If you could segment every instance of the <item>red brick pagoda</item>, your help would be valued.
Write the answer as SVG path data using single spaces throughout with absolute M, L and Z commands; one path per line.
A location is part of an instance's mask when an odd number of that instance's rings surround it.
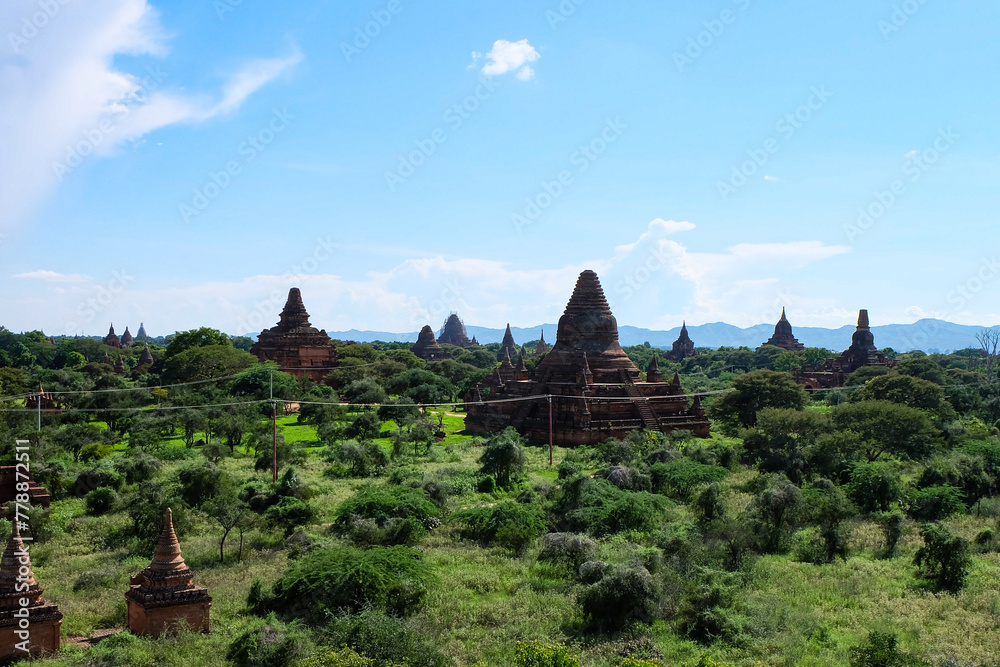
M 556 343 L 536 369 L 534 379 L 526 379 L 527 371 L 512 366 L 509 353 L 505 350 L 500 368 L 466 395 L 466 430 L 480 433 L 499 432 L 510 425 L 526 437 L 545 441 L 549 436 L 549 416 L 548 395 L 552 395 L 554 442 L 563 445 L 594 444 L 642 428 L 664 432 L 685 428 L 701 438 L 709 436 L 709 423 L 698 399 L 690 406 L 677 377 L 670 383 L 640 381 L 640 371 L 620 346 L 616 319 L 611 312 L 597 275 L 588 269 L 581 274 L 558 326 Z
M 697 352 L 686 328 L 686 322 L 682 322 L 682 326 L 678 338 L 672 345 L 672 349 L 664 354 L 665 358 L 671 361 L 679 362 L 686 358 L 696 356 Z
M 30 555 L 21 538 L 18 522 L 14 521 L 11 537 L 0 560 L 0 663 L 56 652 L 60 647 L 60 629 L 63 616 L 57 606 L 42 597 L 43 590 L 35 579 L 31 566 Z
M 463 323 L 456 313 L 452 313 L 447 319 L 443 326 L 441 334 L 437 339 L 438 344 L 449 344 L 461 347 L 468 347 L 472 345 L 472 341 L 468 338 L 466 330 Z
M 501 345 L 500 349 L 497 355 L 497 360 L 502 361 L 505 355 L 512 359 L 516 357 L 518 353 L 518 348 L 513 338 L 509 323 L 507 323 L 506 330 Z
M 433 331 L 429 325 L 425 325 L 418 334 L 418 339 L 415 344 L 411 347 L 411 351 L 418 357 L 427 361 L 439 361 L 448 358 L 444 351 L 435 339 Z
M 126 594 L 128 627 L 133 634 L 157 637 L 163 633 L 176 634 L 178 623 L 182 621 L 193 631 L 210 632 L 209 611 L 212 602 L 207 589 L 192 583 L 192 574 L 181 555 L 181 549 L 172 524 L 172 512 L 167 508 L 164 519 L 164 527 L 154 553 L 151 564 L 138 575 L 130 579 L 130 588 Z
M 773 345 L 783 349 L 795 351 L 805 349 L 805 346 L 798 341 L 794 336 L 792 332 L 792 328 L 786 317 L 784 308 L 783 307 L 781 316 L 775 327 L 772 337 L 765 342 L 764 345 Z
M 115 333 L 114 328 L 112 323 L 110 327 L 108 335 L 102 340 L 103 344 L 107 345 L 107 346 L 120 349 L 122 346 L 121 342 L 119 338 Z
M 867 366 L 894 366 L 895 362 L 889 360 L 874 346 L 874 337 L 870 330 L 868 314 L 867 310 L 861 309 L 859 313 L 857 328 L 852 337 L 852 345 L 838 357 L 829 359 L 818 368 L 807 367 L 803 370 L 797 369 L 792 370 L 793 377 L 809 391 L 843 386 L 848 376 L 857 369 Z
M 307 378 L 318 383 L 324 379 L 336 362 L 336 353 L 325 330 L 318 330 L 310 325 L 308 313 L 304 306 L 299 288 L 291 288 L 277 326 L 261 332 L 256 343 L 249 350 L 262 361 L 276 361 L 282 370 L 298 378 Z

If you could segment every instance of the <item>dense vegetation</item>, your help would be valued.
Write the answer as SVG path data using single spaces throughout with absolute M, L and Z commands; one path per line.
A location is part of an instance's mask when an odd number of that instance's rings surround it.
M 336 343 L 340 362 L 322 384 L 300 381 L 249 355 L 247 344 L 209 329 L 184 332 L 152 345 L 153 365 L 138 366 L 139 346 L 121 352 L 128 372 L 121 377 L 99 360 L 120 354 L 91 339 L 49 339 L 40 333 L 14 334 L 0 328 L 0 453 L 11 462 L 15 437 L 30 439 L 32 472 L 53 496 L 52 508 L 31 513 L 35 575 L 63 612 L 66 649 L 42 665 L 358 665 L 611 666 L 800 664 L 805 665 L 989 665 L 1000 655 L 1000 430 L 1000 388 L 990 360 L 974 349 L 950 355 L 902 354 L 895 369 L 861 369 L 839 390 L 807 395 L 786 372 L 827 357 L 824 350 L 720 349 L 660 368 L 680 372 L 686 390 L 704 392 L 714 431 L 710 440 L 642 431 L 592 447 L 555 450 L 555 466 L 548 466 L 548 450 L 509 431 L 481 439 L 465 433 L 453 403 L 495 366 L 496 347 L 450 349 L 452 360 L 425 364 L 401 344 Z M 148 564 L 166 507 L 172 508 L 186 560 L 213 597 L 211 633 L 148 640 L 119 632 L 85 649 L 77 640 L 123 625 L 127 579 Z M 24 400 L 41 385 L 60 402 L 61 414 L 42 413 L 41 431 Z M 272 482 L 271 392 L 277 402 L 278 481 Z M 645 370 L 655 350 L 639 345 L 626 351 Z

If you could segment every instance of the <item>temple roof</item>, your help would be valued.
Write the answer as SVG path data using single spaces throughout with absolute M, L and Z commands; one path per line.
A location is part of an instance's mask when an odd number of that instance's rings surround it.
M 136 334 L 136 339 L 142 340 L 149 337 L 144 327 L 144 324 L 141 322 L 138 330 Z
M 436 340 L 433 331 L 429 325 L 425 325 L 418 334 L 418 338 L 415 344 L 411 347 L 411 351 L 417 356 L 426 360 L 432 360 L 441 359 L 445 356 L 443 350 Z
M 165 513 L 164 524 L 159 540 L 155 548 L 153 558 L 148 570 L 169 573 L 184 573 L 190 571 L 181 554 L 181 548 L 172 523 L 172 510 L 168 508 Z
M 456 313 L 451 313 L 442 327 L 441 334 L 437 339 L 438 343 L 445 344 L 450 344 L 462 347 L 466 347 L 472 344 L 468 336 L 463 323 Z
M 20 535 L 19 521 L 13 521 L 12 533 L 0 560 L 0 596 L 23 595 L 36 599 L 41 595 L 42 590 L 35 578 L 31 567 L 30 558 Z M 28 583 L 28 590 L 24 592 L 16 592 L 17 583 Z M 26 576 L 19 582 L 19 568 L 26 565 L 28 569 Z
M 764 345 L 773 345 L 788 350 L 802 350 L 805 346 L 796 339 L 793 334 L 792 327 L 786 317 L 785 308 L 783 307 L 781 316 L 775 327 L 772 337 L 765 342 Z
M 276 327 L 272 328 L 271 331 L 286 332 L 290 332 L 296 330 L 305 330 L 309 332 L 313 332 L 317 330 L 312 327 L 309 321 L 309 315 L 305 308 L 299 288 L 293 287 L 289 291 L 285 306 L 280 314 L 279 321 Z
M 622 372 L 633 381 L 639 377 L 639 370 L 622 349 L 619 343 L 617 322 L 611 311 L 596 273 L 586 269 L 580 275 L 565 310 L 558 323 L 556 343 L 536 370 L 536 377 L 549 377 L 554 381 L 574 381 L 580 366 L 580 353 L 585 353 L 596 383 L 623 381 Z
M 154 359 L 149 348 L 149 344 L 146 344 L 139 358 L 139 365 L 143 365 L 150 364 L 154 363 Z
M 498 362 L 502 360 L 505 350 L 510 354 L 517 354 L 517 347 L 512 334 L 509 323 L 508 322 L 503 339 L 501 343 L 501 347 L 497 355 Z
M 123 345 L 131 345 L 134 339 L 127 326 L 124 333 L 122 335 L 120 340 Z

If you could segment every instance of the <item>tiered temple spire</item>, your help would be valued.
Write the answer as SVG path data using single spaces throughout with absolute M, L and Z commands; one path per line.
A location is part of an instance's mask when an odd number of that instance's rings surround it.
M 210 628 L 209 614 L 211 599 L 206 588 L 194 585 L 192 573 L 182 557 L 180 545 L 173 527 L 171 510 L 167 508 L 164 518 L 164 525 L 150 565 L 130 580 L 130 587 L 126 595 L 129 629 L 136 635 L 158 636 L 162 633 L 174 634 L 178 628 L 178 623 L 183 620 L 192 630 L 208 632 Z
M 510 357 L 516 356 L 518 352 L 518 349 L 514 340 L 509 323 L 507 323 L 506 330 L 501 345 L 500 349 L 497 355 L 497 360 L 502 362 L 505 352 Z
M 14 520 L 12 534 L 0 561 L 0 660 L 5 661 L 17 657 L 23 658 L 27 655 L 21 648 L 28 649 L 32 655 L 46 654 L 58 651 L 60 647 L 60 629 L 63 616 L 57 606 L 42 597 L 43 590 L 34 577 L 29 551 L 21 538 L 19 522 Z M 22 626 L 21 609 L 26 609 L 28 614 L 28 627 Z
M 436 341 L 440 344 L 449 344 L 461 347 L 467 347 L 473 344 L 468 337 L 463 323 L 455 312 L 449 315 L 442 328 L 441 334 Z
M 773 345 L 788 350 L 801 350 L 806 347 L 793 336 L 791 324 L 787 320 L 784 307 L 783 307 L 781 316 L 775 327 L 772 337 L 765 342 L 764 345 Z
M 446 358 L 444 351 L 435 339 L 434 333 L 429 324 L 425 325 L 418 334 L 418 338 L 415 344 L 411 347 L 411 351 L 418 357 L 427 361 L 438 361 Z
M 249 350 L 262 361 L 270 360 L 277 362 L 283 371 L 299 378 L 305 377 L 320 383 L 336 363 L 336 353 L 325 330 L 318 330 L 310 325 L 308 313 L 305 308 L 299 288 L 291 288 L 278 323 L 275 327 L 261 332 L 256 343 Z

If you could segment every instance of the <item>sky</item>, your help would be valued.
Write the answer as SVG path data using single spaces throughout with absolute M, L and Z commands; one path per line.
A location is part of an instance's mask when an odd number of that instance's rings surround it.
M 12 330 L 91 335 L 143 324 L 152 336 L 204 326 L 242 335 L 273 326 L 290 287 L 299 286 L 314 325 L 332 331 L 352 329 L 409 332 L 457 313 L 471 326 L 530 326 L 559 319 L 580 270 L 595 269 L 619 323 L 655 329 L 718 321 L 744 327 L 776 321 L 784 306 L 793 325 L 841 327 L 867 307 L 873 326 L 932 317 L 981 326 L 1000 325 L 1000 227 L 996 223 L 1000 173 L 999 5 L 978 0 L 707 1 L 610 3 L 593 0 L 416 3 L 411 0 L 260 2 L 245 0 L 7 0 L 0 4 L 0 324 Z

